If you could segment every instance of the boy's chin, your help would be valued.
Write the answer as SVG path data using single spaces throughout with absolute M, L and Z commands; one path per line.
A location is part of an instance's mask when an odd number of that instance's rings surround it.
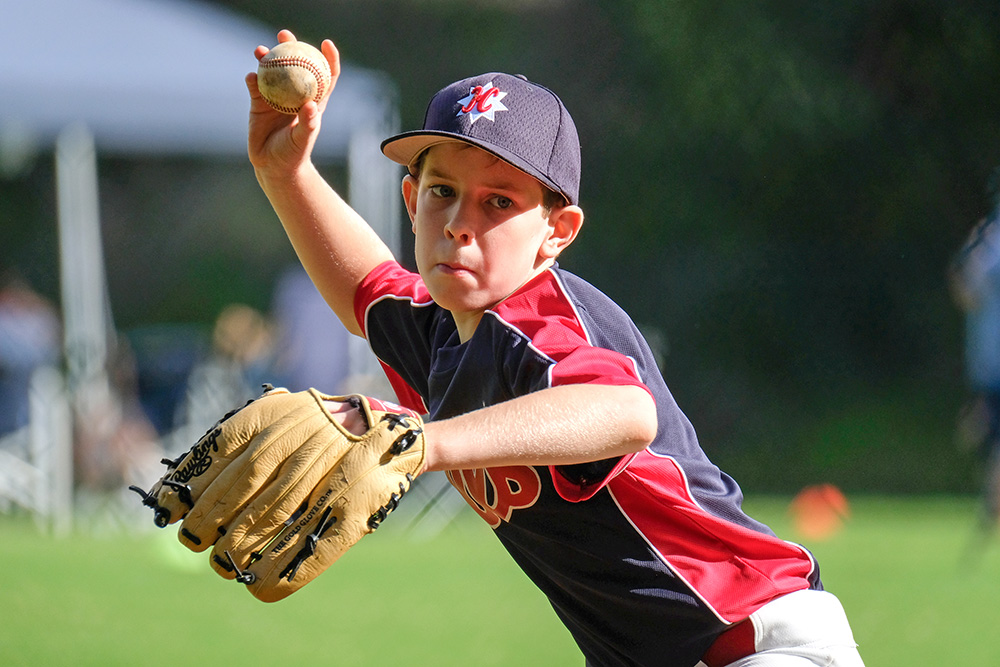
M 435 302 L 441 307 L 456 316 L 476 315 L 480 315 L 495 303 L 486 303 L 482 304 L 478 301 L 470 301 L 458 299 L 450 299 L 445 297 L 441 299 L 435 298 Z
M 490 301 L 488 297 L 479 294 L 473 295 L 453 289 L 429 289 L 430 295 L 437 305 L 458 317 L 466 315 L 480 315 L 487 309 L 493 306 L 499 299 Z

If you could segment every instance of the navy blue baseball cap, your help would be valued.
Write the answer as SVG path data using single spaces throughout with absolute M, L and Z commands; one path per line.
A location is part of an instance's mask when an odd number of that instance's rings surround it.
M 547 88 L 529 81 L 522 76 L 499 73 L 488 73 L 458 81 L 437 92 L 428 104 L 422 129 L 394 135 L 381 143 L 382 152 L 393 161 L 408 167 L 427 149 L 434 145 L 455 140 L 469 143 L 493 154 L 535 178 L 548 188 L 560 194 L 571 204 L 578 204 L 581 163 L 579 138 L 573 120 L 558 96 Z

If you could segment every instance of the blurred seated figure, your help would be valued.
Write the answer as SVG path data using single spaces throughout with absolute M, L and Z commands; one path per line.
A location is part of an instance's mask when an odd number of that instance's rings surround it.
M 0 437 L 27 426 L 29 409 L 28 400 L 28 387 L 32 374 L 42 366 L 59 364 L 61 328 L 58 314 L 54 306 L 36 292 L 13 271 L 5 271 L 0 278 Z
M 261 393 L 261 385 L 270 381 L 274 344 L 273 327 L 267 318 L 257 310 L 244 304 L 231 304 L 223 309 L 217 318 L 212 333 L 212 346 L 210 354 L 193 368 L 187 380 L 186 391 L 175 423 L 179 426 L 175 435 L 180 441 L 170 447 L 179 451 L 186 450 L 225 413 L 244 404 Z

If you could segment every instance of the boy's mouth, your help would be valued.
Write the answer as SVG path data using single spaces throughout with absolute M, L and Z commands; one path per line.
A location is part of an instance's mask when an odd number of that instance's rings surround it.
M 443 272 L 450 275 L 469 274 L 473 273 L 471 269 L 463 265 L 455 263 L 440 263 L 436 266 Z

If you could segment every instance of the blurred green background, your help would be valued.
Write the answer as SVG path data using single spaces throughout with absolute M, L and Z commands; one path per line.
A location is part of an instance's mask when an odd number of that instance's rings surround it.
M 977 461 L 955 445 L 955 417 L 968 397 L 962 372 L 962 317 L 949 299 L 944 269 L 971 225 L 987 212 L 986 177 L 1000 161 L 997 109 L 1000 92 L 1000 6 L 993 0 L 843 0 L 832 4 L 767 0 L 751 3 L 645 0 L 304 0 L 289 2 L 218 1 L 312 43 L 332 37 L 347 61 L 386 72 L 398 87 L 403 128 L 419 127 L 428 96 L 451 80 L 483 71 L 517 71 L 558 91 L 577 121 L 583 144 L 582 204 L 588 216 L 583 234 L 561 261 L 620 302 L 659 347 L 667 380 L 711 457 L 751 491 L 786 493 L 821 480 L 852 492 L 973 493 L 979 486 Z M 208 327 L 225 304 L 237 301 L 267 310 L 275 276 L 295 259 L 246 162 L 223 164 L 180 159 L 136 161 L 101 159 L 101 210 L 116 325 L 128 332 L 165 323 Z M 48 297 L 58 299 L 52 163 L 44 156 L 0 182 L 0 256 Z
M 868 665 L 998 664 L 1000 654 L 990 635 L 999 548 L 976 542 L 975 515 L 981 471 L 976 457 L 956 442 L 956 419 L 970 397 L 963 377 L 962 318 L 949 296 L 945 269 L 969 228 L 988 211 L 987 177 L 1000 162 L 1000 5 L 994 0 L 849 0 L 821 3 L 764 0 L 754 3 L 653 0 L 217 0 L 219 4 L 315 43 L 330 36 L 353 64 L 386 72 L 396 84 L 403 129 L 418 127 L 429 95 L 457 78 L 492 70 L 519 72 L 558 91 L 575 117 L 583 143 L 584 233 L 560 261 L 620 302 L 658 347 L 665 377 L 712 459 L 734 475 L 748 494 L 747 511 L 817 553 L 826 585 L 842 598 Z M 579 653 L 551 610 L 468 510 L 432 541 L 415 540 L 398 517 L 303 592 L 279 606 L 258 605 L 177 545 L 172 531 L 135 533 L 133 515 L 104 517 L 102 499 L 85 498 L 72 540 L 53 539 L 20 516 L 0 515 L 0 562 L 14 575 L 0 579 L 0 664 L 150 664 L 162 658 L 262 664 L 276 660 L 348 664 L 580 664 Z M 101 218 L 115 324 L 135 341 L 151 335 L 205 347 L 215 318 L 231 302 L 269 311 L 277 277 L 296 260 L 246 161 L 100 158 Z M 0 265 L 13 267 L 45 296 L 58 302 L 55 178 L 51 155 L 43 155 L 0 177 Z M 850 498 L 852 514 L 835 535 L 822 539 L 801 535 L 787 510 L 793 493 L 819 481 L 836 483 Z M 330 165 L 325 173 L 342 189 L 347 175 Z

